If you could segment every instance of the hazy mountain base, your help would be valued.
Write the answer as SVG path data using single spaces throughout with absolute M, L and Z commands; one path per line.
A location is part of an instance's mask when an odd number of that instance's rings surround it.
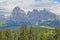
M 10 21 L 11 22 L 0 22 L 0 28 L 5 29 L 9 28 L 10 29 L 17 29 L 24 24 L 28 26 L 28 27 L 32 26 L 37 27 L 37 26 L 42 27 L 42 26 L 50 28 L 55 28 L 60 27 L 60 20 L 56 20 L 54 21 L 46 21 L 41 23 L 41 22 L 37 25 L 33 25 L 28 22 L 29 23 L 24 23 L 22 22 L 18 23 Z
M 0 40 L 60 40 L 60 28 L 50 28 L 46 26 L 47 27 L 41 26 L 40 27 L 36 26 L 37 27 L 31 26 L 29 27 L 25 25 L 22 26 L 18 29 L 17 30 L 5 29 L 6 30 L 0 29 Z

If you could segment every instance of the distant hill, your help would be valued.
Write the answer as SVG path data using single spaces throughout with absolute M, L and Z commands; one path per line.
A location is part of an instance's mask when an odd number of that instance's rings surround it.
M 45 26 L 56 27 L 60 27 L 60 21 L 58 20 L 55 20 L 51 21 L 46 21 L 42 23 L 39 23 L 40 26 Z

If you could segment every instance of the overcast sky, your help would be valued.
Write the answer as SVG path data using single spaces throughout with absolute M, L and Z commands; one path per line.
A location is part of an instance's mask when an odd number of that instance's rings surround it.
M 60 15 L 60 0 L 0 0 L 0 10 L 6 10 L 7 12 L 7 10 L 11 11 L 14 7 L 18 6 L 26 11 L 28 10 L 35 9 L 40 9 L 45 8 L 49 10 L 58 15 Z

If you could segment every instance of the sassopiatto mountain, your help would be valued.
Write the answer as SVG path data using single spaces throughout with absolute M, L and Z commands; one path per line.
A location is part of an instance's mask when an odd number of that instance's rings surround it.
M 28 12 L 28 14 L 27 15 L 31 23 L 31 24 L 38 25 L 38 23 L 44 22 L 45 21 L 56 20 L 56 15 L 53 13 L 45 9 L 44 9 L 40 11 L 36 10 L 35 8 L 32 12 Z

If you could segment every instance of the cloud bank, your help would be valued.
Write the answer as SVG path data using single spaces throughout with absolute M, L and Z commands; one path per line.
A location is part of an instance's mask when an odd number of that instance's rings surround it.
M 58 16 L 60 13 L 60 8 L 59 10 L 60 4 L 59 0 L 0 0 L 0 9 L 6 9 L 11 11 L 15 6 L 19 6 L 21 8 L 25 10 L 38 9 L 46 8 L 47 9 L 53 12 L 54 14 L 55 12 Z

